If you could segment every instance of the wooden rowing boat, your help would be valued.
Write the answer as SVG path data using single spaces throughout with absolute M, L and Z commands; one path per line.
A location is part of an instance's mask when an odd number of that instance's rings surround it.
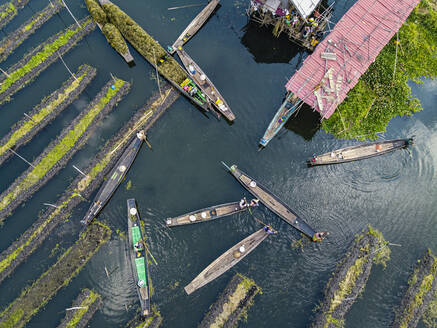
M 192 79 L 202 91 L 209 99 L 211 104 L 228 120 L 232 122 L 235 120 L 235 116 L 227 103 L 212 82 L 207 76 L 204 72 L 183 49 L 181 46 L 176 51 L 178 55 L 186 69 Z
M 408 139 L 398 139 L 374 142 L 340 149 L 312 157 L 311 159 L 307 161 L 308 165 L 312 166 L 334 164 L 355 161 L 381 155 L 400 149 L 407 147 L 414 142 L 414 138 Z
M 173 218 L 168 218 L 166 221 L 166 225 L 169 227 L 191 224 L 210 221 L 227 216 L 241 212 L 246 211 L 249 207 L 258 206 L 256 205 L 249 205 L 244 199 L 241 201 L 233 202 L 210 207 L 195 211 Z M 240 206 L 240 204 L 244 204 L 244 206 Z
M 110 173 L 108 179 L 104 183 L 95 197 L 93 202 L 83 219 L 80 221 L 84 224 L 89 224 L 100 212 L 115 192 L 117 188 L 127 173 L 136 157 L 145 137 L 144 132 L 140 130 L 128 146 Z
M 275 137 L 280 130 L 285 124 L 298 107 L 298 98 L 294 94 L 290 92 L 287 96 L 285 101 L 282 104 L 276 113 L 265 132 L 262 138 L 260 139 L 259 144 L 262 147 L 266 147 L 269 142 Z
M 129 250 L 133 277 L 136 284 L 136 288 L 141 305 L 141 315 L 145 317 L 149 316 L 151 312 L 150 307 L 150 288 L 148 266 L 146 250 L 146 245 L 142 230 L 141 221 L 136 204 L 135 199 L 127 199 L 128 217 Z
M 196 32 L 200 29 L 210 16 L 218 4 L 220 0 L 211 0 L 208 4 L 190 23 L 173 44 L 169 49 L 169 52 L 172 54 L 180 47 L 182 46 L 192 38 Z
M 246 238 L 235 245 L 224 253 L 206 268 L 184 288 L 188 295 L 212 281 L 224 273 L 240 261 L 251 252 L 266 238 L 272 233 L 271 231 L 267 232 L 264 227 Z
M 236 165 L 229 167 L 224 163 L 222 163 L 232 174 L 247 190 L 264 204 L 268 208 L 292 226 L 304 234 L 309 238 L 313 240 L 316 235 L 316 231 L 312 228 L 302 219 L 297 217 L 297 215 L 283 202 L 265 187 L 243 172 L 238 169 Z

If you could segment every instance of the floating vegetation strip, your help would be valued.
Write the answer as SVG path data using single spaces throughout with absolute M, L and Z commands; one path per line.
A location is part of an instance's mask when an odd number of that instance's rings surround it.
M 83 289 L 73 303 L 70 309 L 67 309 L 66 317 L 62 321 L 58 328 L 82 328 L 87 326 L 87 324 L 94 314 L 102 305 L 102 301 L 101 296 L 97 293 L 91 290 L 87 289 Z
M 228 284 L 224 291 L 215 303 L 211 306 L 209 311 L 200 324 L 199 327 L 206 328 L 231 327 L 236 327 L 239 320 L 247 317 L 247 310 L 253 303 L 253 299 L 258 293 L 262 293 L 260 287 L 252 280 L 240 274 L 236 274 Z
M 96 69 L 87 65 L 82 65 L 75 75 L 76 79 L 72 77 L 63 83 L 61 87 L 50 95 L 42 100 L 40 104 L 35 107 L 28 115 L 14 125 L 9 133 L 0 140 L 0 165 L 13 154 L 9 149 L 11 148 L 16 149 L 30 141 L 37 133 L 49 123 L 62 111 L 76 99 L 96 75 Z
M 46 211 L 38 218 L 32 226 L 28 229 L 14 242 L 4 251 L 0 255 L 0 282 L 13 272 L 16 267 L 21 263 L 40 246 L 45 239 L 57 225 L 67 219 L 70 213 L 83 199 L 81 195 L 85 197 L 90 197 L 91 193 L 96 190 L 124 150 L 130 140 L 133 133 L 140 129 L 147 131 L 154 123 L 177 98 L 180 94 L 174 89 L 167 84 L 163 85 L 162 92 L 164 99 L 161 99 L 159 93 L 155 94 L 147 103 L 143 108 L 139 109 L 131 119 L 98 153 L 86 169 L 82 170 L 89 178 L 85 178 L 78 176 L 70 185 L 55 204 L 56 207 L 48 207 Z
M 434 0 L 422 0 L 399 30 L 399 45 L 396 36 L 386 45 L 366 72 L 359 80 L 355 87 L 349 92 L 345 100 L 328 120 L 323 120 L 323 129 L 327 132 L 332 134 L 338 138 L 377 139 L 377 132 L 384 131 L 390 120 L 397 116 L 411 115 L 422 110 L 419 100 L 411 96 L 411 90 L 407 83 L 412 80 L 419 84 L 423 78 L 430 78 L 434 79 L 437 75 L 437 8 Z
M 12 0 L 0 5 L 0 29 L 1 29 L 13 19 L 17 14 L 19 9 L 23 8 L 29 1 L 30 0 Z
M 126 95 L 130 88 L 129 83 L 119 79 L 115 79 L 115 81 L 109 81 L 84 111 L 73 120 L 71 124 L 62 131 L 55 141 L 51 142 L 47 148 L 37 158 L 32 164 L 20 177 L 15 180 L 9 188 L 0 195 L 0 222 L 6 218 L 15 209 L 55 175 L 59 170 L 65 166 L 68 161 L 81 146 L 83 146 L 90 136 L 98 122 Z
M 437 284 L 437 258 L 428 250 L 424 257 L 418 261 L 408 282 L 409 286 L 401 302 L 401 305 L 397 313 L 392 327 L 397 328 L 412 328 L 416 327 L 420 319 L 428 308 L 432 301 L 436 302 Z
M 102 6 L 106 13 L 111 23 L 115 25 L 126 39 L 132 44 L 141 55 L 153 65 L 157 65 L 159 73 L 169 80 L 174 82 L 179 85 L 188 77 L 187 73 L 177 62 L 173 57 L 167 55 L 167 52 L 143 29 L 133 20 L 117 6 L 105 0 L 105 2 Z
M 23 42 L 54 15 L 59 12 L 59 11 L 63 6 L 60 0 L 55 0 L 49 3 L 47 7 L 33 16 L 17 29 L 13 32 L 5 37 L 0 43 L 0 62 L 4 60 Z
M 320 306 L 319 310 L 311 327 L 316 328 L 336 328 L 344 326 L 344 317 L 355 301 L 362 293 L 369 277 L 373 263 L 381 264 L 385 267 L 386 263 L 390 257 L 390 250 L 381 233 L 369 226 L 368 232 L 364 232 L 356 238 L 354 242 L 343 259 L 337 266 L 335 272 L 328 282 L 324 292 L 324 299 Z
M 88 261 L 97 251 L 101 245 L 108 241 L 111 235 L 111 229 L 97 221 L 88 227 L 80 236 L 79 240 L 62 255 L 57 262 L 44 273 L 30 286 L 24 289 L 19 297 L 12 302 L 0 315 L 0 328 L 19 327 L 23 327 L 30 319 L 35 314 L 64 286 L 68 285 L 72 279 L 78 274 Z
M 96 0 L 85 0 L 85 3 L 90 14 L 93 19 L 99 24 L 102 26 L 109 22 L 105 12 L 104 11 Z
M 157 328 L 161 325 L 162 321 L 162 317 L 161 316 L 160 311 L 157 310 L 156 305 L 153 304 L 151 310 L 151 315 L 144 319 L 140 314 L 136 315 L 126 326 L 126 328 Z
M 58 54 L 62 55 L 68 51 L 78 43 L 83 37 L 94 29 L 95 25 L 91 18 L 87 17 L 80 21 L 80 28 L 75 24 L 57 34 L 25 55 L 23 59 L 7 70 L 7 75 L 3 74 L 0 77 L 0 104 L 10 100 L 10 97 L 29 83 L 44 70 L 59 58 Z

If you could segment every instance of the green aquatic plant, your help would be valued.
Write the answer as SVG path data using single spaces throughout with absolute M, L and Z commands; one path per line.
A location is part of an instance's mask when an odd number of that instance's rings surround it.
M 120 32 L 113 24 L 107 23 L 103 26 L 102 31 L 106 38 L 109 44 L 119 53 L 123 55 L 128 53 L 129 51 L 128 47 L 123 37 Z
M 101 300 L 101 296 L 97 293 L 91 290 L 86 289 L 86 290 L 81 293 L 81 296 L 83 292 L 89 294 L 77 305 L 78 309 L 74 311 L 73 317 L 68 321 L 65 325 L 66 328 L 74 328 L 78 326 L 79 322 L 83 319 L 84 315 L 88 313 L 90 306 L 91 306 L 97 301 Z
M 117 6 L 111 3 L 106 3 L 102 5 L 111 23 L 115 25 L 122 34 L 135 48 L 144 58 L 154 65 L 157 65 L 159 73 L 168 79 L 180 85 L 188 76 L 186 72 L 176 61 L 173 57 L 169 56 L 156 40 L 155 40 L 131 18 Z
M 10 1 L 0 5 L 0 28 L 7 24 L 10 20 L 17 15 L 17 9 L 14 4 L 14 1 Z
M 96 69 L 86 65 L 80 67 L 74 78 L 70 78 L 62 87 L 54 92 L 35 107 L 36 111 L 35 113 L 31 114 L 30 119 L 23 119 L 24 123 L 20 122 L 17 124 L 19 128 L 12 127 L 12 134 L 9 135 L 6 140 L 2 140 L 0 143 L 0 158 L 11 148 L 15 148 L 23 140 L 27 139 L 29 135 L 32 135 L 35 129 L 40 129 L 51 114 L 56 111 L 61 111 L 67 107 L 79 94 L 78 91 L 84 88 L 92 79 L 96 73 Z M 86 77 L 89 80 L 82 82 Z M 45 100 L 47 99 L 51 100 L 48 102 Z
M 111 235 L 111 229 L 102 223 L 96 222 L 87 227 L 73 246 L 70 247 L 58 260 L 58 261 L 45 272 L 30 286 L 24 289 L 20 295 L 0 314 L 0 328 L 12 328 L 23 327 L 62 287 L 67 286 L 70 282 L 81 270 L 89 260 L 99 249 L 102 245 L 108 241 Z
M 386 45 L 366 72 L 359 80 L 355 87 L 349 91 L 347 97 L 330 118 L 323 121 L 322 126 L 325 131 L 332 134 L 338 138 L 374 139 L 378 137 L 377 133 L 385 131 L 390 120 L 397 116 L 409 116 L 422 110 L 419 100 L 411 97 L 411 89 L 407 83 L 411 81 L 422 84 L 422 79 L 427 78 L 434 79 L 437 75 L 437 7 L 431 0 L 422 0 L 399 30 L 399 44 L 396 36 Z M 393 75 L 396 61 L 396 69 Z
M 95 26 L 90 17 L 86 19 L 84 21 L 83 19 L 81 27 L 73 25 L 65 31 L 39 48 L 37 52 L 30 56 L 25 57 L 25 62 L 9 71 L 7 77 L 2 82 L 0 86 L 0 104 L 8 100 L 10 95 L 8 95 L 9 88 L 10 88 L 24 77 L 33 71 L 38 69 L 39 66 L 45 61 L 53 56 L 57 56 L 57 51 L 63 47 L 67 47 L 70 40 L 74 37 L 80 35 L 81 32 Z M 33 78 L 27 78 L 15 91 L 21 88 Z M 74 41 L 77 42 L 78 38 Z
M 68 220 L 70 212 L 83 198 L 80 194 L 90 189 L 93 190 L 97 187 L 94 182 L 98 179 L 103 180 L 103 173 L 110 163 L 115 160 L 130 140 L 131 137 L 139 128 L 150 127 L 157 118 L 161 108 L 167 108 L 179 95 L 170 88 L 162 90 L 162 97 L 157 96 L 143 109 L 139 110 L 138 115 L 135 115 L 122 131 L 122 133 L 114 137 L 111 142 L 104 147 L 104 151 L 100 152 L 97 160 L 84 170 L 87 177 L 81 179 L 73 182 L 56 203 L 56 207 L 50 209 L 44 217 L 40 217 L 32 226 L 21 235 L 19 239 L 10 246 L 7 250 L 0 254 L 0 282 L 6 277 L 28 256 L 39 246 L 53 228 L 64 220 Z M 169 103 L 165 103 L 168 98 L 172 98 Z
M 70 150 L 78 146 L 76 144 L 95 120 L 111 99 L 115 97 L 127 82 L 118 79 L 111 85 L 107 84 L 105 94 L 98 99 L 94 105 L 80 115 L 80 119 L 72 124 L 61 133 L 62 138 L 54 142 L 48 146 L 49 151 L 41 158 L 33 163 L 31 168 L 23 174 L 21 178 L 17 179 L 8 190 L 0 195 L 0 212 L 5 210 L 12 202 L 17 202 L 17 198 L 22 196 L 23 193 L 35 187 L 58 162 L 66 155 L 71 155 Z M 4 219 L 5 213 L 2 214 Z
M 85 3 L 89 12 L 91 16 L 95 21 L 101 25 L 105 25 L 108 21 L 107 17 L 104 11 L 96 0 L 85 0 Z
M 49 5 L 39 12 L 34 15 L 13 32 L 11 33 L 0 42 L 0 61 L 4 60 L 20 45 L 38 28 L 44 23 L 50 19 L 54 14 L 58 13 L 62 6 L 60 0 L 56 0 L 48 4 Z

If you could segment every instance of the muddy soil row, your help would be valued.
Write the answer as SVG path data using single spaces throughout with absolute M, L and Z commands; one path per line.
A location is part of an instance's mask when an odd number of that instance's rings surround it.
M 102 299 L 100 295 L 88 289 L 83 289 L 78 296 L 73 302 L 71 308 L 78 308 L 66 312 L 66 316 L 58 326 L 58 328 L 67 328 L 69 327 L 82 328 L 86 327 L 88 323 L 93 316 L 96 311 L 102 306 Z M 81 307 L 85 307 L 85 309 L 81 309 Z
M 0 29 L 1 29 L 7 24 L 17 15 L 18 9 L 20 9 L 24 7 L 29 1 L 30 0 L 13 0 L 7 2 L 0 6 Z
M 38 75 L 53 63 L 59 59 L 58 54 L 63 55 L 73 48 L 81 39 L 95 29 L 95 24 L 89 16 L 80 21 L 81 26 L 80 30 L 77 25 L 73 24 L 68 28 L 51 37 L 46 41 L 35 48 L 27 54 L 17 63 L 7 70 L 7 74 L 10 76 L 14 76 L 17 74 L 23 74 L 7 88 L 0 93 L 0 104 L 11 100 L 11 96 L 23 88 L 29 83 L 33 81 Z M 20 70 L 26 65 L 32 62 L 39 60 L 39 53 L 47 46 L 54 44 L 61 39 L 67 34 L 73 32 L 74 34 L 68 37 L 68 41 L 62 45 L 35 67 L 33 69 L 24 72 Z M 0 77 L 0 85 L 7 82 L 8 78 L 12 81 L 11 77 L 7 77 L 4 73 Z
M 344 318 L 356 300 L 362 293 L 369 277 L 374 262 L 384 264 L 389 259 L 390 253 L 386 242 L 383 238 L 381 233 L 369 227 L 369 232 L 365 232 L 356 238 L 352 245 L 343 259 L 337 266 L 335 272 L 328 282 L 324 292 L 324 297 L 314 321 L 311 326 L 313 328 L 336 328 L 344 326 Z
M 0 43 L 0 62 L 4 61 L 13 51 L 31 35 L 53 16 L 60 11 L 63 6 L 59 0 L 51 1 L 48 6 L 39 12 L 34 15 L 23 24 L 17 29 L 13 32 L 6 36 Z
M 255 283 L 254 281 L 240 274 L 236 274 L 228 284 L 223 292 L 218 299 L 210 308 L 209 312 L 207 313 L 198 327 L 201 328 L 220 327 L 227 328 L 236 327 L 239 320 L 247 314 L 247 310 L 253 303 L 253 299 L 261 290 Z
M 434 299 L 437 292 L 437 259 L 429 250 L 423 258 L 416 263 L 414 270 L 409 280 L 409 287 L 402 299 L 400 307 L 396 312 L 393 328 L 399 328 L 404 327 L 413 328 L 417 326 L 421 318 L 430 304 Z
M 66 145 L 64 147 L 70 147 L 63 155 L 44 175 L 39 177 L 38 181 L 34 183 L 27 183 L 28 179 L 33 179 L 33 175 L 37 174 L 35 167 L 37 167 L 49 153 L 62 143 L 64 137 L 70 135 L 77 126 L 83 124 L 82 120 L 88 113 L 93 112 L 112 87 L 114 83 L 111 79 L 102 89 L 85 110 L 75 118 L 69 126 L 64 129 L 61 133 L 32 163 L 33 167 L 29 167 L 24 173 L 11 184 L 9 188 L 0 195 L 0 223 L 8 216 L 22 203 L 28 199 L 62 169 L 76 152 L 83 146 L 95 130 L 98 124 L 128 92 L 130 88 L 130 83 L 117 79 L 123 83 L 117 91 L 86 127 L 83 133 L 75 140 L 74 144 Z M 24 183 L 25 187 L 21 187 Z M 4 204 L 8 201 L 7 205 Z
M 115 136 L 111 138 L 101 150 L 96 155 L 93 160 L 83 172 L 87 175 L 93 176 L 91 181 L 85 185 L 83 190 L 78 190 L 78 186 L 84 177 L 80 175 L 77 176 L 55 204 L 56 208 L 52 207 L 48 207 L 29 229 L 28 229 L 4 251 L 0 255 L 0 283 L 15 270 L 16 267 L 20 264 L 40 246 L 58 224 L 65 221 L 69 217 L 72 210 L 87 198 L 100 186 L 106 174 L 108 174 L 128 144 L 133 133 L 142 128 L 147 131 L 155 122 L 173 103 L 180 93 L 165 83 L 162 89 L 162 93 L 165 98 L 161 99 L 159 92 L 151 97 L 147 103 L 133 115 L 133 116 L 119 131 Z M 78 223 L 80 218 L 76 218 Z
M 72 77 L 63 83 L 61 87 L 45 98 L 26 116 L 12 127 L 10 132 L 0 140 L 0 165 L 14 154 L 7 148 L 12 148 L 15 150 L 29 142 L 39 132 L 53 120 L 81 94 L 87 86 L 94 78 L 96 74 L 96 69 L 87 65 L 82 65 L 74 76 L 80 81 L 78 82 Z M 31 130 L 23 131 L 23 126 L 32 124 Z M 65 92 L 74 84 L 75 88 L 67 93 Z M 19 134 L 18 139 L 11 141 L 11 137 L 17 138 L 17 134 Z M 52 105 L 56 103 L 59 103 L 54 107 Z M 49 113 L 47 108 L 51 108 Z M 61 102 L 57 101 L 61 98 Z
M 89 260 L 97 251 L 102 245 L 108 241 L 111 235 L 110 228 L 96 221 L 88 227 L 80 236 L 78 241 L 61 256 L 58 261 L 39 277 L 31 286 L 24 288 L 20 296 L 13 301 L 0 315 L 0 327 L 4 328 L 15 327 L 13 328 L 23 327 L 31 318 L 35 314 L 63 287 L 68 285 L 73 278 L 77 275 Z

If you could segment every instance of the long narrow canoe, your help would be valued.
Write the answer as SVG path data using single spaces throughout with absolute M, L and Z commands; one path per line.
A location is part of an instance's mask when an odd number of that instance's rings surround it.
M 146 246 L 141 227 L 141 220 L 136 205 L 135 199 L 127 199 L 128 217 L 129 250 L 131 261 L 132 272 L 141 306 L 142 311 L 141 313 L 143 317 L 147 317 L 151 313 L 150 306 L 150 287 L 148 273 L 148 267 L 146 251 Z
M 183 49 L 181 46 L 176 51 L 183 64 L 190 75 L 191 78 L 209 99 L 211 104 L 228 120 L 232 122 L 235 120 L 235 116 L 227 103 L 211 81 L 204 72 Z
M 245 238 L 224 253 L 206 268 L 192 281 L 184 288 L 188 295 L 207 284 L 221 275 L 235 265 L 257 247 L 263 240 L 269 236 L 272 232 L 265 227 Z
M 181 34 L 173 44 L 170 50 L 170 54 L 174 54 L 175 50 L 183 45 L 191 39 L 194 35 L 203 25 L 210 16 L 218 4 L 220 0 L 211 0 L 208 4 L 192 21 Z
M 286 99 L 281 106 L 270 123 L 263 136 L 258 143 L 262 147 L 266 147 L 269 142 L 273 139 L 285 124 L 298 107 L 298 102 L 297 104 L 298 98 L 291 92 L 287 95 Z
M 334 164 L 354 161 L 373 157 L 385 154 L 400 149 L 405 148 L 414 143 L 413 137 L 408 139 L 398 139 L 374 142 L 340 149 L 312 157 L 311 159 L 307 161 L 308 165 L 312 166 Z
M 168 218 L 166 221 L 166 225 L 169 227 L 191 224 L 210 221 L 244 211 L 251 207 L 258 206 L 250 204 L 255 204 L 253 201 L 249 204 L 246 203 L 244 199 L 241 201 L 233 202 L 210 207 L 194 211 L 174 218 Z M 240 206 L 240 204 L 244 204 L 244 206 Z
M 268 208 L 292 226 L 304 234 L 311 239 L 315 241 L 316 231 L 312 228 L 302 219 L 297 217 L 297 215 L 283 202 L 265 187 L 243 172 L 238 169 L 236 165 L 233 165 L 229 168 L 226 164 L 222 162 L 223 164 L 232 174 L 247 190 L 264 204 Z
M 145 137 L 143 131 L 139 131 L 119 159 L 110 173 L 109 178 L 104 183 L 97 194 L 92 204 L 84 217 L 81 221 L 84 224 L 89 224 L 100 212 L 112 196 L 127 173 L 136 157 Z

